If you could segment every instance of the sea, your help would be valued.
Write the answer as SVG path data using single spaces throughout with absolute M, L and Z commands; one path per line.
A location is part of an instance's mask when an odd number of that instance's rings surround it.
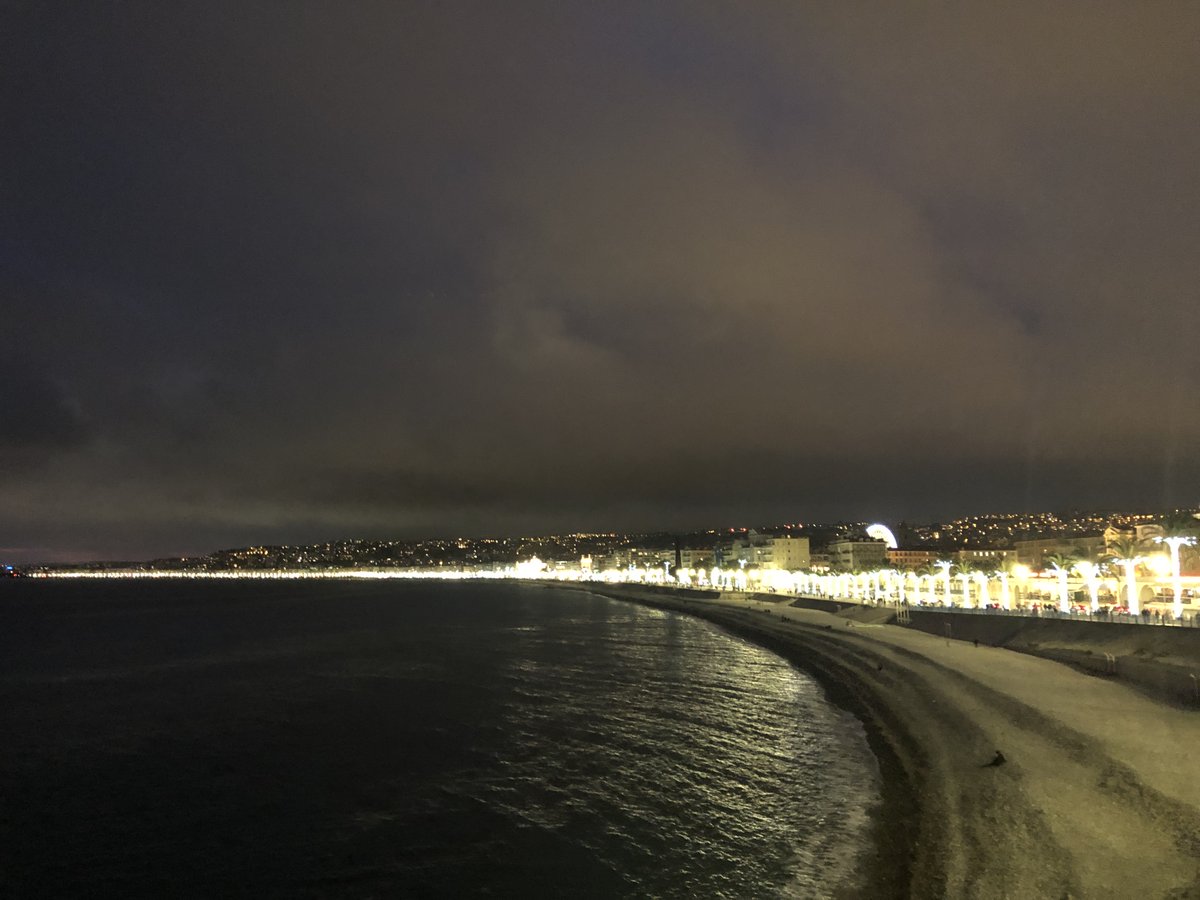
M 770 652 L 699 619 L 568 589 L 498 582 L 83 580 L 0 581 L 0 895 L 7 897 L 829 897 L 857 885 L 881 778 L 859 722 L 830 704 L 814 680 Z

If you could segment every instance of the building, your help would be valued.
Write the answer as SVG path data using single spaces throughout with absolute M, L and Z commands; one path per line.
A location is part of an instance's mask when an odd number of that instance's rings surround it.
M 770 556 L 768 537 L 752 529 L 743 536 L 736 538 L 731 542 L 728 557 L 728 565 L 732 567 L 741 566 L 748 568 L 760 568 L 763 560 Z
M 763 535 L 751 530 L 742 538 L 736 539 L 733 543 L 729 557 L 731 566 L 744 564 L 748 568 L 782 570 L 791 571 L 808 568 L 810 564 L 810 545 L 808 537 L 774 536 Z
M 710 569 L 717 564 L 717 552 L 711 548 L 680 548 L 680 568 L 693 570 L 702 569 Z
M 1046 567 L 1045 558 L 1050 555 L 1059 554 L 1085 559 L 1097 559 L 1105 553 L 1105 539 L 1102 534 L 1088 536 L 1072 537 L 1061 536 L 1014 542 L 1013 548 L 1017 563 L 1028 566 L 1033 570 L 1040 571 Z
M 931 566 L 943 556 L 935 549 L 905 549 L 899 548 L 895 549 L 887 548 L 886 553 L 887 562 L 891 567 L 899 569 L 914 570 L 926 566 Z
M 887 548 L 884 541 L 867 539 L 844 539 L 830 543 L 827 549 L 831 567 L 836 571 L 858 571 L 884 568 L 888 565 Z
M 1015 550 L 1003 549 L 973 549 L 963 548 L 954 551 L 953 560 L 961 566 L 971 566 L 983 570 L 995 570 L 1008 569 L 1016 557 Z
M 809 568 L 811 561 L 809 537 L 798 537 L 782 536 L 769 539 L 770 562 L 761 567 L 789 571 L 793 571 Z
M 1152 549 L 1156 539 L 1165 535 L 1165 531 L 1162 525 L 1150 523 L 1151 524 L 1136 524 L 1125 527 L 1110 524 L 1103 533 L 1103 537 L 1106 553 L 1113 554 L 1118 543 L 1125 541 L 1132 542 L 1139 550 L 1147 551 Z

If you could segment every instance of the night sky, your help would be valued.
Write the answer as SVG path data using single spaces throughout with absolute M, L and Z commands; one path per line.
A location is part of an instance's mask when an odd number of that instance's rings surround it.
M 608 529 L 640 530 L 860 518 L 925 520 L 986 511 L 1197 505 L 1200 487 L 1200 5 L 1185 2 L 948 4 L 574 3 L 8 2 L 0 8 L 0 559 L 146 558 L 255 543 Z

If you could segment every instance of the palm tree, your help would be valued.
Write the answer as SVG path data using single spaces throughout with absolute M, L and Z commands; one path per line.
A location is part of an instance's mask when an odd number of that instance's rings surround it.
M 934 564 L 943 571 L 941 571 L 944 583 L 945 599 L 945 603 L 947 606 L 951 605 L 951 600 L 950 596 L 951 590 L 951 582 L 950 571 L 953 565 L 949 561 L 939 560 Z M 933 590 L 931 584 L 931 594 Z
M 915 598 L 918 603 L 924 602 L 922 598 L 922 584 L 926 578 L 932 576 L 933 572 L 933 567 L 928 563 L 922 563 L 913 569 L 912 573 L 914 580 L 914 586 L 913 593 Z M 928 599 L 932 602 L 932 595 Z
M 974 576 L 979 570 L 975 562 L 968 560 L 961 560 L 955 565 L 956 575 L 958 579 L 962 582 L 963 602 L 964 607 L 971 608 L 971 595 L 970 586 Z M 984 605 L 985 599 L 981 595 L 980 600 L 980 606 Z
M 1012 610 L 1012 604 L 1011 591 L 1008 579 L 1009 573 L 1002 569 L 994 571 L 993 575 L 1000 581 L 1000 604 L 1002 609 L 1007 610 Z
M 1094 614 L 1099 608 L 1099 583 L 1097 578 L 1100 568 L 1098 564 L 1089 560 L 1079 560 L 1073 566 L 1083 577 L 1089 593 L 1091 609 Z
M 1137 615 L 1140 611 L 1140 606 L 1136 573 L 1136 567 L 1144 559 L 1139 553 L 1137 541 L 1132 539 L 1121 539 L 1114 542 L 1106 555 L 1114 564 L 1120 566 L 1124 572 L 1126 591 L 1126 604 L 1131 615 Z
M 1156 538 L 1157 542 L 1166 544 L 1169 548 L 1172 565 L 1173 610 L 1174 619 L 1183 618 L 1180 549 L 1185 546 L 1193 546 L 1197 543 L 1195 535 L 1195 520 L 1189 517 L 1185 520 L 1174 517 L 1164 522 L 1164 536 Z
M 1055 553 L 1046 555 L 1044 559 L 1056 574 L 1058 579 L 1059 607 L 1061 612 L 1070 612 L 1070 606 L 1067 581 L 1070 569 L 1076 560 L 1072 554 Z

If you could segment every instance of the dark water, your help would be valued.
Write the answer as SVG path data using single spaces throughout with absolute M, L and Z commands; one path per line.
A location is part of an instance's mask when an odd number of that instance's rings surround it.
M 864 845 L 866 811 L 878 794 L 878 776 L 857 723 L 827 705 L 815 684 L 771 654 L 690 618 L 572 592 L 497 584 L 382 582 L 109 582 L 0 582 L 0 710 L 4 734 L 0 788 L 0 894 L 7 896 L 599 896 L 824 896 L 853 874 L 855 852 Z

